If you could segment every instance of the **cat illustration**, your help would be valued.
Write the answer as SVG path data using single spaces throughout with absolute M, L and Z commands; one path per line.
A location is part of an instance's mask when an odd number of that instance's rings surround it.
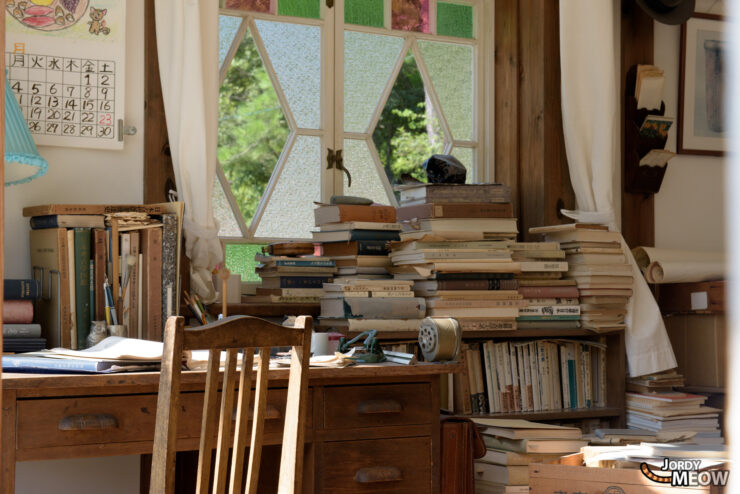
M 106 21 L 102 19 L 107 13 L 107 9 L 97 9 L 91 6 L 90 11 L 90 16 L 92 20 L 87 22 L 90 26 L 89 31 L 91 34 L 100 35 L 98 34 L 108 35 L 110 32 L 110 28 L 106 27 Z

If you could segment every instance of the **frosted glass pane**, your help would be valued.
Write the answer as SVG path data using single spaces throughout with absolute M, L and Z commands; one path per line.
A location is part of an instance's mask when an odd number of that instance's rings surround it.
M 392 29 L 429 33 L 429 0 L 392 0 Z
M 242 20 L 240 17 L 221 15 L 219 17 L 219 69 L 223 64 L 224 60 L 234 40 Z
M 219 224 L 219 230 L 218 235 L 221 237 L 241 237 L 242 235 L 240 228 L 228 201 L 219 179 L 215 176 L 214 181 L 212 203 L 214 210 L 214 215 Z
M 451 154 L 461 162 L 465 167 L 467 171 L 466 176 L 466 183 L 476 183 L 476 178 L 474 162 L 474 149 L 472 148 L 457 147 L 452 150 Z
M 345 0 L 345 23 L 382 28 L 384 27 L 384 0 Z
M 274 13 L 274 1 L 268 0 L 225 0 L 225 4 L 224 7 L 232 9 L 266 13 Z
M 465 38 L 473 38 L 473 5 L 466 5 L 454 4 L 443 2 L 437 2 L 437 34 L 442 35 L 453 36 Z
M 440 101 L 442 113 L 446 118 L 454 138 L 460 140 L 473 140 L 473 48 L 468 45 L 450 43 L 426 41 L 418 41 L 419 45 L 436 93 Z
M 348 181 L 345 173 L 344 176 L 344 193 L 347 195 L 359 196 L 371 199 L 375 202 L 388 205 L 391 204 L 381 180 L 369 149 L 366 140 L 344 139 L 344 165 L 349 171 L 352 177 L 352 188 L 348 187 Z
M 258 30 L 263 40 L 268 56 L 271 61 L 298 127 L 316 129 L 320 127 L 321 81 L 321 27 L 260 20 L 255 20 Z
M 283 171 L 279 178 L 255 233 L 256 237 L 293 238 L 312 238 L 310 233 L 314 226 L 313 201 L 320 201 L 321 151 L 319 137 L 307 136 L 298 136 L 288 157 Z
M 347 132 L 363 133 L 367 131 L 372 115 L 379 103 L 381 95 L 392 73 L 393 67 L 399 56 L 403 47 L 404 41 L 401 37 L 362 33 L 351 31 L 345 31 L 344 62 L 345 66 L 344 97 L 344 127 Z

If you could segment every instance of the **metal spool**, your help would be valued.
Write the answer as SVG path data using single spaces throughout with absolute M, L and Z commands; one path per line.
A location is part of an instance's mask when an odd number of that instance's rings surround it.
M 461 341 L 461 331 L 458 322 L 452 318 L 439 318 L 427 317 L 420 323 L 418 341 L 425 361 L 429 362 L 436 361 L 445 361 L 455 359 L 460 347 Z

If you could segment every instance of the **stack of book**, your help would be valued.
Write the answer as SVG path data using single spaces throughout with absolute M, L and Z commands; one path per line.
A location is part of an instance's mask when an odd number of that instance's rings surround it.
M 486 341 L 467 345 L 462 355 L 466 371 L 459 377 L 453 378 L 454 400 L 451 407 L 458 413 L 513 413 L 602 407 L 606 406 L 606 344 L 602 337 L 601 341 L 581 340 L 552 340 Z
M 512 218 L 509 188 L 499 184 L 418 184 L 401 187 L 398 217 L 404 228 L 400 241 L 391 245 L 394 278 L 414 281 L 414 293 L 427 298 L 428 316 L 455 317 L 463 330 L 515 329 L 521 298 L 516 291 L 518 283 L 513 274 L 520 272 L 520 264 L 512 261 L 508 245 L 517 233 L 516 218 Z
M 559 242 L 561 247 L 566 253 L 569 267 L 565 277 L 576 281 L 580 294 L 580 321 L 582 327 L 595 331 L 608 331 L 625 328 L 626 307 L 633 292 L 633 283 L 632 266 L 628 264 L 621 247 L 621 235 L 617 232 L 610 232 L 606 226 L 580 223 L 532 228 L 529 232 L 544 234 L 547 241 Z
M 38 319 L 45 331 L 49 346 L 77 349 L 85 348 L 92 321 L 106 321 L 106 326 L 123 325 L 128 336 L 161 341 L 165 320 L 171 315 L 179 313 L 179 263 L 183 205 L 179 202 L 148 205 L 52 205 L 28 207 L 23 210 L 24 216 L 31 217 L 30 247 L 33 275 L 52 287 L 49 296 L 39 301 Z
M 3 352 L 26 352 L 39 350 L 45 348 L 46 339 L 42 337 L 41 324 L 34 324 L 34 301 L 41 299 L 41 284 L 39 280 L 27 279 L 4 279 L 3 322 Z
M 254 259 L 259 262 L 254 271 L 262 278 L 260 286 L 256 288 L 256 297 L 250 297 L 250 302 L 271 303 L 318 303 L 324 292 L 322 284 L 332 282 L 336 270 L 334 262 L 331 258 L 313 255 L 314 251 L 312 243 L 279 243 L 269 245 L 264 254 L 257 254 Z
M 424 299 L 415 296 L 410 281 L 383 279 L 351 279 L 333 283 L 324 284 L 325 293 L 321 300 L 321 315 L 319 321 L 321 327 L 332 328 L 345 332 L 360 332 L 370 330 L 401 332 L 417 332 L 420 324 L 425 315 L 426 308 Z
M 388 269 L 390 265 L 387 243 L 399 239 L 400 226 L 396 221 L 396 211 L 394 207 L 376 204 L 320 204 L 314 210 L 315 224 L 319 231 L 313 232 L 313 241 L 321 243 L 323 255 L 333 260 L 337 268 L 336 282 L 359 279 L 390 279 Z
M 564 455 L 575 453 L 588 444 L 582 437 L 581 430 L 574 427 L 566 427 L 513 419 L 495 419 L 473 418 L 474 422 L 483 427 L 482 433 L 487 450 L 485 456 L 475 461 L 475 492 L 482 494 L 519 493 L 529 493 L 529 464 L 553 461 Z
M 519 242 L 508 245 L 512 255 L 512 260 L 520 264 L 521 272 L 516 275 L 519 285 L 519 292 L 527 306 L 520 307 L 516 325 L 521 329 L 539 328 L 562 329 L 574 329 L 579 327 L 580 311 L 577 288 L 574 280 L 561 279 L 564 272 L 568 271 L 568 264 L 565 260 L 565 253 L 556 242 Z

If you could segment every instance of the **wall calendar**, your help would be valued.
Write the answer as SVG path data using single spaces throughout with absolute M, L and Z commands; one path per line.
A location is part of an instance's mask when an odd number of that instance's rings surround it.
M 6 6 L 6 64 L 8 81 L 26 119 L 30 132 L 38 145 L 45 145 L 115 149 L 123 148 L 125 57 L 125 2 L 114 0 L 9 0 Z

